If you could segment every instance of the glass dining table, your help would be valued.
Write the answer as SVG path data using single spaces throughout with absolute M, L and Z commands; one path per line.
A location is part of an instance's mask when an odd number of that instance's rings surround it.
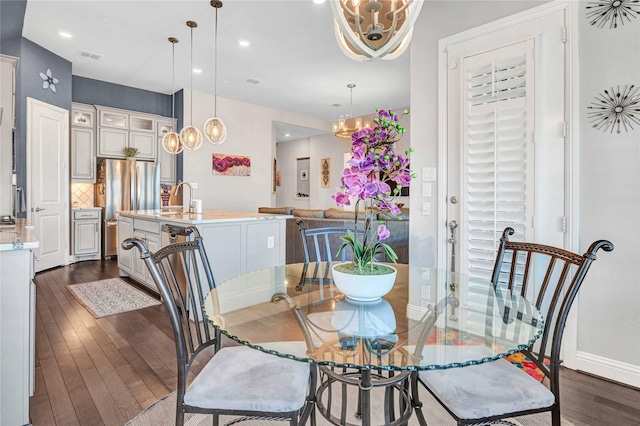
M 544 317 L 531 303 L 517 294 L 493 286 L 488 280 L 420 266 L 395 265 L 398 271 L 394 288 L 378 301 L 362 302 L 349 299 L 339 292 L 332 282 L 329 262 L 278 266 L 243 274 L 221 283 L 206 296 L 204 308 L 209 321 L 222 334 L 237 342 L 274 355 L 317 365 L 321 374 L 315 400 L 318 411 L 331 423 L 348 425 L 382 423 L 390 425 L 405 424 L 413 411 L 417 411 L 419 422 L 425 424 L 417 389 L 417 372 L 423 370 L 460 368 L 503 358 L 532 345 L 543 332 Z M 379 391 L 384 393 L 384 403 L 372 405 L 372 394 Z

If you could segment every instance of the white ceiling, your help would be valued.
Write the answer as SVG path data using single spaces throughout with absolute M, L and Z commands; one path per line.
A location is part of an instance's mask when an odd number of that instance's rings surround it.
M 339 48 L 334 36 L 333 19 L 329 3 L 317 5 L 311 0 L 224 0 L 224 5 L 218 12 L 218 64 L 217 95 L 232 99 L 331 120 L 350 113 L 350 93 L 346 85 L 353 82 L 357 85 L 353 92 L 353 115 L 367 115 L 373 113 L 376 106 L 399 109 L 409 105 L 409 51 L 394 61 L 356 62 L 346 57 Z M 193 32 L 193 68 L 202 68 L 203 74 L 193 74 L 193 90 L 210 93 L 214 92 L 214 33 L 215 11 L 208 0 L 196 1 L 139 0 L 135 1 L 93 0 L 60 1 L 52 0 L 28 0 L 23 30 L 24 37 L 72 62 L 75 75 L 168 94 L 172 91 L 172 57 L 171 44 L 167 39 L 172 36 L 180 40 L 175 49 L 175 88 L 190 90 L 190 30 L 186 25 L 187 20 L 197 21 L 198 26 Z M 101 55 L 99 60 L 79 56 L 80 49 Z M 250 40 L 252 44 L 247 49 L 237 45 L 240 39 Z M 71 32 L 75 37 L 67 39 L 58 36 L 59 31 Z M 288 130 L 281 124 L 277 128 L 282 135 Z M 247 79 L 261 80 L 259 84 L 248 83 Z M 300 134 L 301 129 L 292 128 L 290 133 Z

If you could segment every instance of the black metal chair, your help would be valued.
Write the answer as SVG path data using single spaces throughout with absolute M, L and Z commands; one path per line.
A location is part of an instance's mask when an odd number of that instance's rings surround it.
M 532 301 L 539 310 L 545 314 L 545 326 L 539 341 L 533 346 L 523 351 L 543 372 L 549 387 L 537 381 L 504 359 L 467 367 L 421 372 L 417 375 L 418 379 L 436 399 L 455 419 L 458 425 L 503 423 L 500 419 L 550 411 L 553 425 L 560 426 L 560 389 L 559 376 L 561 340 L 570 308 L 593 261 L 598 250 L 612 251 L 614 247 L 611 242 L 604 240 L 595 241 L 583 256 L 558 248 L 539 244 L 509 241 L 509 236 L 514 234 L 514 230 L 508 226 L 502 234 L 491 280 L 494 286 L 519 293 Z M 545 358 L 549 358 L 550 364 L 545 363 Z
M 296 221 L 300 231 L 305 260 L 305 264 L 299 287 L 308 284 L 329 285 L 334 283 L 330 276 L 331 262 L 344 262 L 352 259 L 353 254 L 348 247 L 342 251 L 339 259 L 336 255 L 342 242 L 340 237 L 346 235 L 350 229 L 357 236 L 362 236 L 364 232 L 362 229 L 355 230 L 351 228 L 341 227 L 326 227 L 322 228 L 306 229 L 303 220 Z M 310 263 L 315 263 L 313 270 L 309 270 Z M 321 268 L 321 262 L 327 262 L 324 269 Z M 330 298 L 334 297 L 332 293 L 328 297 Z M 325 300 L 323 294 L 321 300 Z
M 183 425 L 185 413 L 199 413 L 212 414 L 214 426 L 218 424 L 219 415 L 241 416 L 246 419 L 288 420 L 291 425 L 304 424 L 310 414 L 314 425 L 316 417 L 313 413 L 317 371 L 315 367 L 297 361 L 281 358 L 241 345 L 221 347 L 220 332 L 209 325 L 203 310 L 203 301 L 215 284 L 201 237 L 196 227 L 187 227 L 187 233 L 192 236 L 192 241 L 174 243 L 151 253 L 143 241 L 134 237 L 124 240 L 121 246 L 127 250 L 137 247 L 159 290 L 171 321 L 176 348 L 178 373 L 176 417 L 176 425 Z M 216 352 L 188 386 L 187 382 L 190 370 L 199 355 L 206 349 L 214 347 Z M 182 274 L 186 280 L 186 285 L 180 284 Z

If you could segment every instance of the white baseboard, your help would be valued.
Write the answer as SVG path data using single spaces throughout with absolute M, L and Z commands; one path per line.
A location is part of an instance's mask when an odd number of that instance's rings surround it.
M 640 366 L 626 363 L 584 352 L 577 351 L 576 368 L 579 370 L 615 381 L 639 388 L 640 388 Z

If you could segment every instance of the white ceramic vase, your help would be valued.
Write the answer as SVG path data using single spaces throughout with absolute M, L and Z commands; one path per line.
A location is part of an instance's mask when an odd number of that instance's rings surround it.
M 374 301 L 379 299 L 390 291 L 393 287 L 397 273 L 397 269 L 390 265 L 385 265 L 392 269 L 392 273 L 381 275 L 357 275 L 341 272 L 335 269 L 340 263 L 332 266 L 332 275 L 336 286 L 347 298 L 358 301 Z

